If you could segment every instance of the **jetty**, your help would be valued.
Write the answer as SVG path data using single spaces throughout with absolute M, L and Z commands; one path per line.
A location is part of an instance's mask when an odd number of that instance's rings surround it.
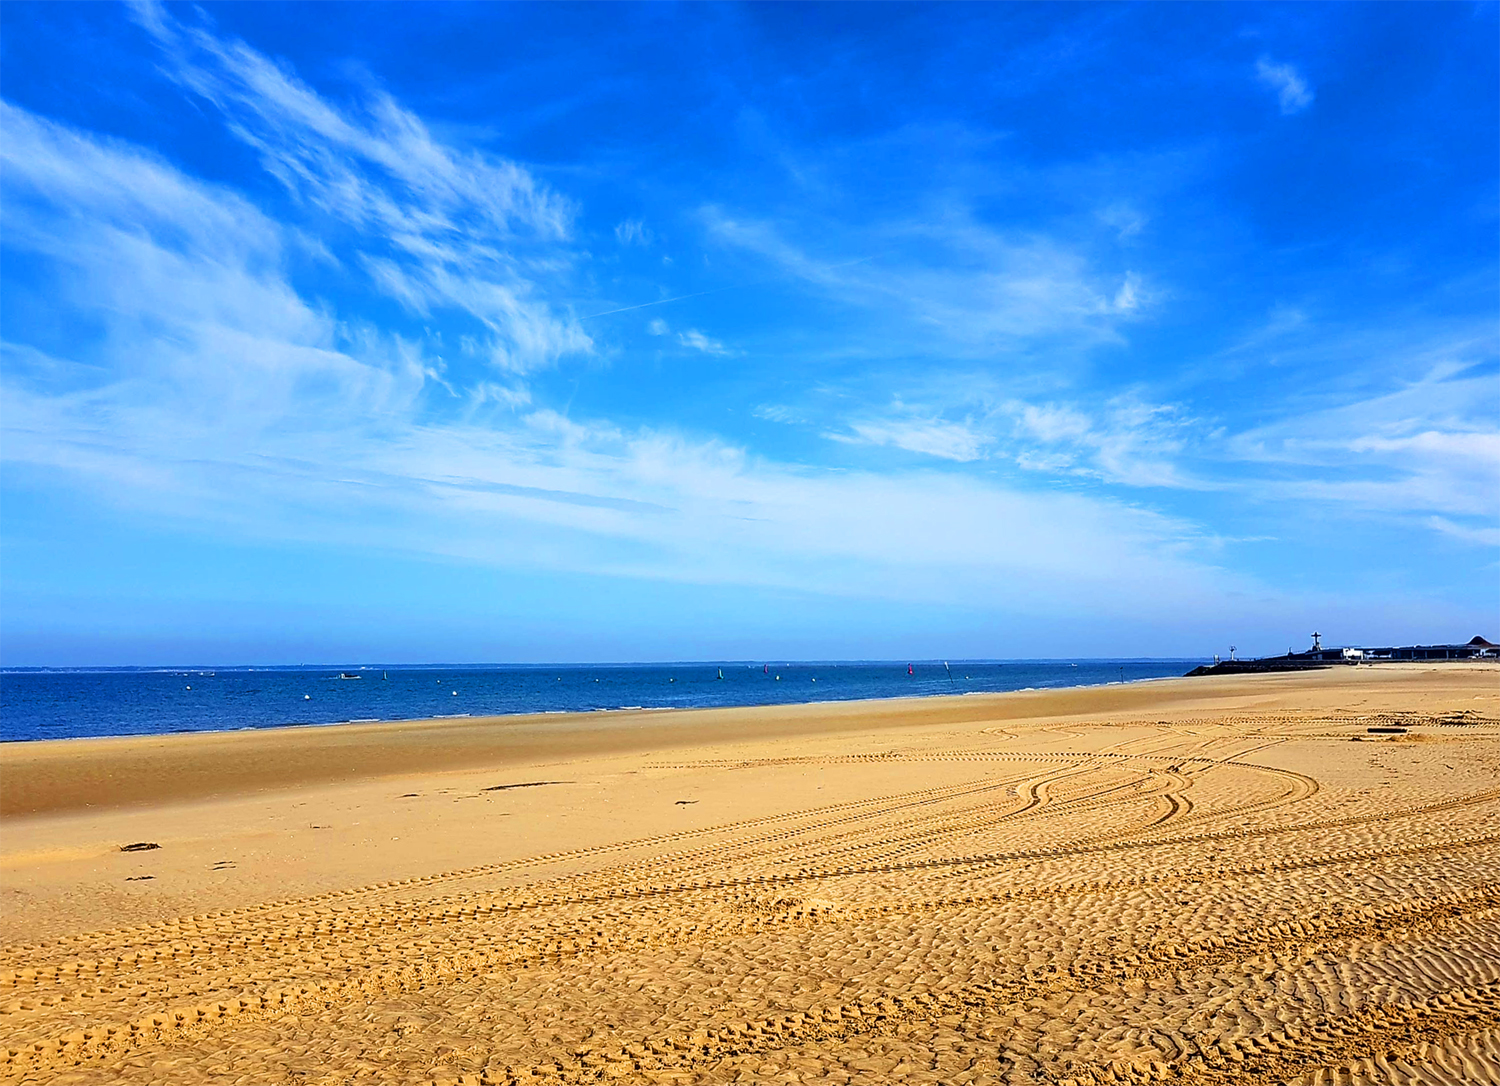
M 1326 647 L 1321 644 L 1321 634 L 1314 633 L 1312 648 L 1299 652 L 1290 650 L 1284 655 L 1246 659 L 1215 660 L 1213 664 L 1200 666 L 1187 673 L 1188 677 L 1214 675 L 1307 670 L 1343 665 L 1355 665 L 1394 661 L 1448 661 L 1485 659 L 1500 660 L 1500 646 L 1478 635 L 1461 644 L 1366 647 Z

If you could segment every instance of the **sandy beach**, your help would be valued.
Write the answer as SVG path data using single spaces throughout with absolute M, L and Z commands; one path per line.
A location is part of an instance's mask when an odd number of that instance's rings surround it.
M 0 754 L 0 1081 L 44 1083 L 1068 1083 L 1500 1083 L 1500 667 L 1453 664 L 1342 668 L 1313 673 L 1177 680 L 1065 691 L 743 709 L 456 720 L 4 745 Z

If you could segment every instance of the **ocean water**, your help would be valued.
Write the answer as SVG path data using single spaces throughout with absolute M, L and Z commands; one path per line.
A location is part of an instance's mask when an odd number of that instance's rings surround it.
M 964 661 L 908 663 L 697 663 L 654 665 L 530 666 L 409 666 L 51 670 L 22 669 L 0 672 L 0 741 L 225 730 L 453 716 L 758 705 L 1072 687 L 1182 675 L 1203 660 L 1067 660 L 1061 661 Z

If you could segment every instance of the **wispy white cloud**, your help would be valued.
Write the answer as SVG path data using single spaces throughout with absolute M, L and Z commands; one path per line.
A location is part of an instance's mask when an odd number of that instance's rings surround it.
M 712 206 L 701 213 L 710 238 L 770 262 L 780 273 L 798 278 L 845 303 L 883 314 L 902 313 L 925 340 L 941 342 L 948 354 L 984 353 L 1023 340 L 1057 336 L 1084 344 L 1119 340 L 1119 327 L 1147 311 L 1161 296 L 1143 274 L 1129 270 L 1111 272 L 1096 268 L 1082 250 L 1045 235 L 1012 236 L 978 221 L 963 208 L 947 208 L 927 219 L 881 223 L 861 234 L 862 244 L 878 256 L 836 259 L 815 256 L 787 239 L 788 230 L 776 222 L 736 217 Z
M 1439 516 L 1432 516 L 1427 519 L 1428 526 L 1441 533 L 1465 542 L 1493 548 L 1500 548 L 1500 526 L 1488 526 L 1456 523 L 1448 518 Z
M 1129 313 L 1139 308 L 1143 303 L 1141 276 L 1133 272 L 1127 272 L 1113 300 L 1113 308 L 1115 312 L 1123 314 Z
M 417 247 L 476 244 L 463 236 L 478 225 L 481 245 L 496 238 L 529 232 L 559 238 L 567 236 L 573 212 L 570 202 L 542 186 L 518 164 L 448 147 L 435 140 L 424 123 L 387 94 L 375 93 L 365 105 L 364 116 L 351 116 L 330 104 L 285 68 L 240 41 L 220 38 L 205 28 L 181 24 L 158 3 L 138 3 L 134 12 L 171 61 L 168 73 L 222 111 L 232 132 L 260 152 L 265 166 L 292 191 L 354 225 L 377 225 L 402 243 Z
M 1500 400 L 1500 376 L 1491 369 L 1454 368 L 1452 362 L 1437 362 L 1395 391 L 1322 409 L 1295 413 L 1276 422 L 1237 434 L 1228 443 L 1228 454 L 1242 461 L 1295 469 L 1275 483 L 1276 491 L 1392 514 L 1429 514 L 1466 518 L 1486 529 L 1500 520 L 1500 430 L 1492 409 Z
M 1293 115 L 1311 106 L 1315 96 L 1311 87 L 1295 66 L 1289 63 L 1278 63 L 1263 55 L 1257 60 L 1256 71 L 1257 77 L 1261 83 L 1276 92 L 1282 115 Z
M 626 219 L 616 225 L 614 231 L 617 241 L 623 245 L 649 245 L 653 238 L 653 234 L 640 219 Z
M 138 3 L 133 10 L 168 58 L 167 73 L 222 112 L 228 130 L 259 153 L 262 164 L 294 197 L 351 226 L 357 233 L 357 260 L 375 286 L 421 317 L 440 307 L 468 313 L 487 330 L 490 360 L 517 375 L 548 366 L 564 355 L 590 353 L 593 343 L 574 318 L 557 313 L 539 294 L 539 280 L 554 278 L 569 262 L 565 247 L 574 213 L 572 203 L 540 183 L 520 164 L 448 146 L 436 139 L 420 119 L 383 92 L 372 93 L 357 112 L 336 107 L 286 69 L 240 41 L 219 37 L 204 27 L 183 24 L 157 3 Z
M 889 446 L 920 454 L 958 462 L 970 462 L 981 458 L 991 439 L 964 421 L 950 421 L 939 418 L 914 417 L 908 414 L 879 420 L 861 420 L 849 422 L 851 433 L 829 432 L 826 436 L 833 440 Z
M 507 529 L 507 538 L 548 537 L 548 563 L 586 562 L 596 570 L 720 583 L 759 583 L 842 594 L 1043 605 L 1045 589 L 1064 610 L 1083 603 L 1082 585 L 1117 582 L 1100 608 L 1112 610 L 1124 594 L 1138 607 L 1155 608 L 1138 587 L 1149 582 L 1175 600 L 1223 591 L 1236 579 L 1175 551 L 1201 542 L 1193 526 L 1120 504 L 1071 495 L 1014 491 L 959 475 L 918 472 L 891 474 L 818 472 L 760 460 L 720 441 L 692 441 L 661 431 L 628 431 L 537 417 L 528 425 L 558 441 L 539 465 L 523 443 L 493 435 L 449 433 L 415 457 L 403 455 L 404 472 L 422 475 L 431 455 L 447 477 L 468 480 L 447 494 L 445 546 L 462 547 L 467 556 L 494 561 L 494 549 L 475 539 L 473 530 L 487 519 L 521 517 L 533 527 Z M 495 485 L 531 487 L 526 493 L 495 492 Z M 589 541 L 614 540 L 606 550 Z
M 783 404 L 762 404 L 756 406 L 752 411 L 752 416 L 763 420 L 785 424 L 795 424 L 807 421 L 802 412 L 790 406 Z
M 59 268 L 57 305 L 102 320 L 109 332 L 97 350 L 108 353 L 77 372 L 96 384 L 157 380 L 195 383 L 227 424 L 261 419 L 261 410 L 280 411 L 293 391 L 313 402 L 327 391 L 371 407 L 366 394 L 406 401 L 424 381 L 424 369 L 403 350 L 390 355 L 391 338 L 373 346 L 360 328 L 345 326 L 298 295 L 283 275 L 285 233 L 276 223 L 232 192 L 188 178 L 160 160 L 136 148 L 91 138 L 0 102 L 0 124 L 7 203 L 7 244 L 56 262 Z M 372 346 L 381 364 L 359 363 L 343 350 L 357 341 Z M 115 351 L 124 342 L 135 350 Z
M 1084 477 L 1113 485 L 1179 489 L 1208 489 L 1217 485 L 1183 469 L 1179 461 L 1190 439 L 1203 426 L 1176 406 L 1150 403 L 1133 394 L 1122 394 L 1094 407 L 1069 402 L 1030 402 L 1012 398 L 999 400 L 961 399 L 949 404 L 912 404 L 897 398 L 883 412 L 855 415 L 845 422 L 846 429 L 829 430 L 825 436 L 837 441 L 889 446 L 915 453 L 961 462 L 989 459 L 1008 460 L 1024 470 L 1066 477 Z
M 699 330 L 695 329 L 690 329 L 678 334 L 678 340 L 682 345 L 707 354 L 723 356 L 733 353 L 723 343 L 708 336 Z
M 710 337 L 700 330 L 690 328 L 676 334 L 675 339 L 683 346 L 702 353 L 719 356 L 729 356 L 737 353 L 724 345 L 721 341 Z M 646 330 L 651 336 L 664 337 L 671 334 L 671 327 L 664 319 L 656 318 L 647 323 Z
M 1018 410 L 1011 404 L 1017 434 L 1032 437 L 1036 443 L 1029 448 L 1023 446 L 1017 461 L 1028 468 L 1027 457 L 1041 453 L 1041 460 L 1062 458 L 1069 471 L 1126 486 L 1183 489 L 1212 489 L 1216 484 L 1183 470 L 1178 460 L 1190 437 L 1201 429 L 1201 424 L 1174 405 L 1151 403 L 1129 393 L 1109 399 L 1098 412 L 1088 416 L 1075 407 L 1023 405 Z
M 1201 418 L 1183 405 L 1151 401 L 1133 390 L 1098 402 L 985 397 L 914 403 L 898 398 L 881 411 L 854 413 L 824 435 L 843 442 L 882 445 L 952 461 L 1001 460 L 1038 475 L 1092 480 L 1105 486 L 1190 491 L 1235 491 L 1281 502 L 1339 506 L 1441 531 L 1477 543 L 1500 521 L 1500 431 L 1491 408 L 1500 401 L 1500 373 L 1452 360 L 1473 358 L 1485 345 L 1463 341 L 1423 356 L 1429 369 L 1393 391 L 1313 409 L 1292 404 L 1275 422 L 1240 431 L 1229 430 L 1222 420 Z

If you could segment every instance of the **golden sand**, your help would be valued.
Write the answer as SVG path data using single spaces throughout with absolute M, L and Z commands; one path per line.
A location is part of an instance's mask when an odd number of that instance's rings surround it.
M 0 1082 L 68 1083 L 641 1083 L 1500 1083 L 1500 669 L 1476 665 L 1380 666 L 1305 674 L 1183 680 L 1090 690 L 743 710 L 430 722 L 197 736 L 3 745 L 0 754 Z

